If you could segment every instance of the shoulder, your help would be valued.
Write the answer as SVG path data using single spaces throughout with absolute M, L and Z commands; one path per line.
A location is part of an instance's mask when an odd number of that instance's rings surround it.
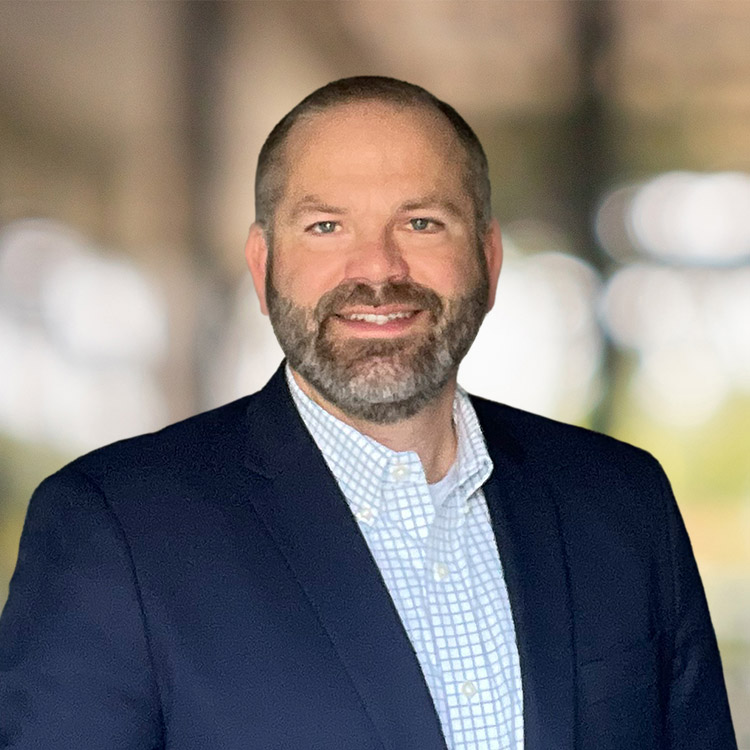
M 114 487 L 136 489 L 148 486 L 153 489 L 159 482 L 184 483 L 206 483 L 211 476 L 216 484 L 221 477 L 229 476 L 245 463 L 257 447 L 267 442 L 269 433 L 278 422 L 290 422 L 291 401 L 281 368 L 260 391 L 169 425 L 160 430 L 125 439 L 97 449 L 73 461 L 61 470 L 62 475 L 83 475 L 104 491 Z
M 273 435 L 279 435 L 277 442 L 287 440 L 293 431 L 289 425 L 294 423 L 294 410 L 283 373 L 280 367 L 264 388 L 253 394 L 172 424 L 158 431 L 125 439 L 97 449 L 73 461 L 50 478 L 45 484 L 60 487 L 61 482 L 81 486 L 82 481 L 90 490 L 96 491 L 116 505 L 123 503 L 132 506 L 147 503 L 179 503 L 190 497 L 218 498 L 237 491 L 237 483 L 244 478 L 252 456 L 259 451 L 277 450 L 278 446 L 267 447 Z
M 265 423 L 276 410 L 272 402 L 260 397 L 261 392 L 180 421 L 155 432 L 136 436 L 104 446 L 74 460 L 43 481 L 35 493 L 32 502 L 37 514 L 55 516 L 62 512 L 80 514 L 91 521 L 109 518 L 117 526 L 122 526 L 127 535 L 150 535 L 149 526 L 156 526 L 165 534 L 185 523 L 185 518 L 198 518 L 238 503 L 252 491 L 253 472 L 248 470 L 247 461 L 252 448 L 265 440 Z
M 487 439 L 491 440 L 497 438 L 517 441 L 526 451 L 543 451 L 548 458 L 566 461 L 582 450 L 606 453 L 620 453 L 642 458 L 646 456 L 646 452 L 632 445 L 590 429 L 562 422 L 503 404 L 472 395 L 471 399 Z
M 97 449 L 73 461 L 68 468 L 90 475 L 99 475 L 112 470 L 119 466 L 128 467 L 132 470 L 142 470 L 167 464 L 185 464 L 210 462 L 213 456 L 235 444 L 247 428 L 248 409 L 253 397 L 248 396 L 231 403 L 201 413 L 169 425 L 157 431 L 124 439 Z
M 605 483 L 609 486 L 627 485 L 634 489 L 646 487 L 663 491 L 666 481 L 660 466 L 652 455 L 640 448 L 592 430 L 564 423 L 519 409 L 473 396 L 472 400 L 491 454 L 503 453 L 517 464 L 522 464 L 539 476 L 546 476 L 551 483 L 556 484 L 573 482 L 580 487 Z

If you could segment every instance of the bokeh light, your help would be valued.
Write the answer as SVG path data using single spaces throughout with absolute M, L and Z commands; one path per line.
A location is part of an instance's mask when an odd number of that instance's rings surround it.
M 166 352 L 168 337 L 165 305 L 154 284 L 128 260 L 93 248 L 81 236 L 58 223 L 42 220 L 17 221 L 5 227 L 0 238 L 0 350 L 4 353 L 0 392 L 0 428 L 20 439 L 45 443 L 67 451 L 80 451 L 161 425 L 167 414 L 155 370 Z
M 703 173 L 675 171 L 659 175 L 641 184 L 619 186 L 608 192 L 601 201 L 596 217 L 596 229 L 600 242 L 610 255 L 618 260 L 629 260 L 635 251 L 669 263 L 717 266 L 735 265 L 750 260 L 750 175 L 741 172 Z
M 610 336 L 619 346 L 636 354 L 637 364 L 631 387 L 644 411 L 677 426 L 695 425 L 709 420 L 734 390 L 748 390 L 750 377 L 750 269 L 675 268 L 642 263 L 628 266 L 617 272 L 608 283 L 602 299 L 602 319 Z
M 596 321 L 596 303 L 599 286 L 598 276 L 591 266 L 579 259 L 561 252 L 544 252 L 527 256 L 515 249 L 511 239 L 506 237 L 506 256 L 494 308 L 486 318 L 474 345 L 461 366 L 459 380 L 469 390 L 489 398 L 557 418 L 582 422 L 595 404 L 598 395 L 597 382 L 601 361 L 602 337 Z

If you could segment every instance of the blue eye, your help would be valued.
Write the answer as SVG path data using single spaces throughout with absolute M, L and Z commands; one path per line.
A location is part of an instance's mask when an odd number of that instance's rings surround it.
M 327 220 L 323 221 L 315 222 L 311 227 L 312 231 L 317 234 L 328 234 L 332 233 L 337 229 L 338 223 L 334 221 Z
M 421 232 L 430 229 L 434 224 L 433 220 L 419 217 L 408 220 L 413 230 Z

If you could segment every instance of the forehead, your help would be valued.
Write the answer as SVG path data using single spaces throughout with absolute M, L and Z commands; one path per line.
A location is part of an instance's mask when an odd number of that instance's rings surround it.
M 391 174 L 418 174 L 427 179 L 457 179 L 463 172 L 466 159 L 464 150 L 454 130 L 442 114 L 422 106 L 402 106 L 381 102 L 363 102 L 335 106 L 305 117 L 292 128 L 285 147 L 284 157 L 286 186 L 292 190 L 300 180 L 334 178 L 341 175 L 376 174 L 382 177 Z

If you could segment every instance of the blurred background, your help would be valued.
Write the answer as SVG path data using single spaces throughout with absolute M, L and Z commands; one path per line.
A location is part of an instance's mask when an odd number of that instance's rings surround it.
M 461 382 L 470 390 L 532 411 L 595 428 L 648 449 L 662 461 L 673 483 L 701 569 L 720 642 L 741 749 L 750 750 L 750 3 L 745 0 L 389 0 L 209 2 L 5 2 L 0 5 L 0 606 L 5 599 L 28 497 L 40 480 L 76 455 L 113 440 L 151 429 L 258 389 L 282 359 L 267 322 L 260 316 L 243 260 L 243 243 L 253 216 L 253 178 L 257 150 L 275 122 L 310 90 L 334 78 L 369 72 L 415 81 L 457 107 L 483 140 L 491 163 L 495 211 L 504 229 L 507 256 L 497 301 L 462 369 Z

